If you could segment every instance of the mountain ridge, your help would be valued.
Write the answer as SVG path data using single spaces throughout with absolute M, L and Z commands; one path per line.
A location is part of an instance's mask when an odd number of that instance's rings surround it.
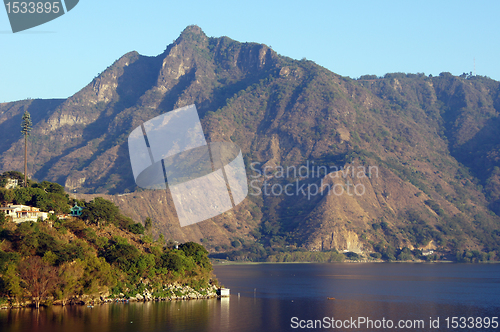
M 354 250 L 370 252 L 380 245 L 385 248 L 424 247 L 431 243 L 448 250 L 470 250 L 497 251 L 500 245 L 499 228 L 500 197 L 499 142 L 495 134 L 500 107 L 500 83 L 485 77 L 465 75 L 457 77 L 445 72 L 436 77 L 419 74 L 391 73 L 381 78 L 368 76 L 355 80 L 340 76 L 308 60 L 295 60 L 279 55 L 266 45 L 254 43 L 240 43 L 227 37 L 207 37 L 199 27 L 190 26 L 157 57 L 144 57 L 133 51 L 124 55 L 80 91 L 66 100 L 22 101 L 0 105 L 0 128 L 14 127 L 24 109 L 30 110 L 33 119 L 29 171 L 36 178 L 59 182 L 69 190 L 90 196 L 134 192 L 125 196 L 114 196 L 115 203 L 125 210 L 129 204 L 140 210 L 128 212 L 138 222 L 155 213 L 156 230 L 179 240 L 202 241 L 212 252 L 223 245 L 236 249 L 231 243 L 250 244 L 256 241 L 267 247 L 297 246 L 315 250 Z M 383 176 L 375 179 L 342 179 L 345 189 L 352 183 L 362 183 L 370 193 L 358 198 L 324 196 L 306 200 L 296 197 L 251 196 L 233 211 L 182 231 L 177 224 L 168 195 L 138 192 L 133 181 L 126 142 L 128 133 L 143 122 L 163 113 L 193 103 L 197 106 L 207 141 L 231 141 L 239 145 L 243 152 L 249 174 L 256 176 L 250 165 L 255 162 L 258 168 L 299 167 L 309 162 L 330 167 L 377 166 Z M 4 171 L 21 168 L 22 157 L 19 153 L 22 142 L 13 135 L 1 134 L 6 138 L 0 146 L 0 168 Z M 153 206 L 135 202 L 131 197 L 141 195 L 161 202 L 165 212 L 155 212 Z M 268 183 L 282 186 L 297 179 L 280 179 L 275 176 Z M 318 178 L 303 180 L 309 185 L 320 183 Z M 388 228 L 381 230 L 373 225 L 388 224 Z

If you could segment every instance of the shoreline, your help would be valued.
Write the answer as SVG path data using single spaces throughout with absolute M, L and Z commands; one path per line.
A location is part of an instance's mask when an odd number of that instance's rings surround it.
M 194 298 L 184 298 L 180 297 L 176 298 L 156 298 L 149 300 L 134 300 L 117 298 L 109 299 L 102 301 L 91 303 L 92 302 L 87 303 L 83 301 L 69 301 L 63 305 L 63 304 L 58 302 L 50 304 L 40 304 L 40 308 L 58 307 L 77 306 L 86 306 L 92 308 L 96 306 L 104 305 L 109 304 L 117 304 L 136 303 L 143 302 L 141 303 L 152 302 L 168 302 L 181 301 L 198 300 L 219 299 L 224 298 L 224 296 L 216 295 L 211 295 L 207 296 Z M 8 306 L 0 305 L 0 310 L 6 310 L 29 309 L 36 309 L 36 306 L 31 303 L 24 303 L 20 305 Z
M 99 305 L 118 303 L 143 302 L 158 302 L 177 301 L 198 300 L 220 298 L 225 297 L 218 294 L 220 288 L 214 285 L 205 289 L 195 290 L 189 286 L 171 285 L 167 290 L 172 294 L 169 296 L 154 296 L 146 290 L 141 294 L 138 293 L 134 296 L 126 296 L 121 292 L 118 297 L 101 296 L 93 297 L 90 295 L 83 295 L 66 300 L 54 300 L 50 298 L 40 302 L 40 307 L 63 306 L 83 306 L 92 307 Z M 37 308 L 32 300 L 25 300 L 27 301 L 5 303 L 0 305 L 0 310 L 4 310 L 30 308 Z
M 448 260 L 428 261 L 421 260 L 409 261 L 387 261 L 379 260 L 367 261 L 365 260 L 361 261 L 357 261 L 347 260 L 340 262 L 308 262 L 304 261 L 288 262 L 263 262 L 241 261 L 236 261 L 225 260 L 221 261 L 212 261 L 212 266 L 238 265 L 245 265 L 268 264 L 334 264 L 345 263 L 354 264 L 377 263 L 402 264 L 410 264 L 408 263 L 417 264 L 481 264 L 499 264 L 500 261 L 496 261 L 476 262 L 472 263 L 468 262 L 460 262 Z

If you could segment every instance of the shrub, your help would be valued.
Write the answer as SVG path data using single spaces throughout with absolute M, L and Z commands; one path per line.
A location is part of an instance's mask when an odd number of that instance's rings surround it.
M 349 259 L 354 260 L 358 260 L 360 257 L 357 253 L 353 252 L 347 252 L 343 254 Z
M 133 223 L 135 224 L 131 224 L 127 227 L 129 231 L 135 234 L 141 235 L 144 234 L 145 229 L 143 225 L 140 223 Z

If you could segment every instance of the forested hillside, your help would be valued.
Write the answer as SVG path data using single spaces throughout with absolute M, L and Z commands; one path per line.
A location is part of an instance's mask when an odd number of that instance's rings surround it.
M 30 187 L 2 190 L 2 203 L 7 204 L 32 204 L 43 209 L 57 207 L 68 211 L 71 203 L 77 203 L 85 207 L 81 218 L 71 217 L 60 219 L 54 214 L 46 221 L 14 223 L 2 212 L 0 219 L 0 304 L 17 305 L 33 301 L 35 305 L 56 303 L 61 304 L 100 301 L 117 298 L 127 299 L 132 298 L 166 299 L 171 298 L 215 295 L 213 287 L 217 281 L 211 277 L 212 266 L 207 256 L 208 252 L 200 245 L 191 242 L 178 245 L 161 237 L 156 240 L 151 239 L 150 222 L 146 227 L 122 215 L 114 204 L 101 198 L 97 198 L 89 202 L 74 201 L 64 194 L 60 185 L 46 182 L 40 183 L 32 182 Z M 190 292 L 182 288 L 183 284 L 189 286 Z

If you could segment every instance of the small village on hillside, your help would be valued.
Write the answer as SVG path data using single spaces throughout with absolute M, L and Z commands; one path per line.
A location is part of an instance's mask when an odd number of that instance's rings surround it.
M 7 204 L 4 202 L 2 203 L 6 206 L 0 206 L 0 213 L 3 212 L 6 218 L 11 218 L 14 223 L 20 223 L 30 221 L 34 222 L 47 220 L 50 216 L 55 214 L 55 211 L 52 210 L 48 211 L 42 211 L 40 208 L 27 205 L 19 204 Z M 70 214 L 56 214 L 57 219 L 67 219 L 71 217 L 77 217 L 81 216 L 83 208 L 76 205 L 71 208 Z M 19 179 L 6 178 L 4 189 L 14 189 L 19 186 Z

